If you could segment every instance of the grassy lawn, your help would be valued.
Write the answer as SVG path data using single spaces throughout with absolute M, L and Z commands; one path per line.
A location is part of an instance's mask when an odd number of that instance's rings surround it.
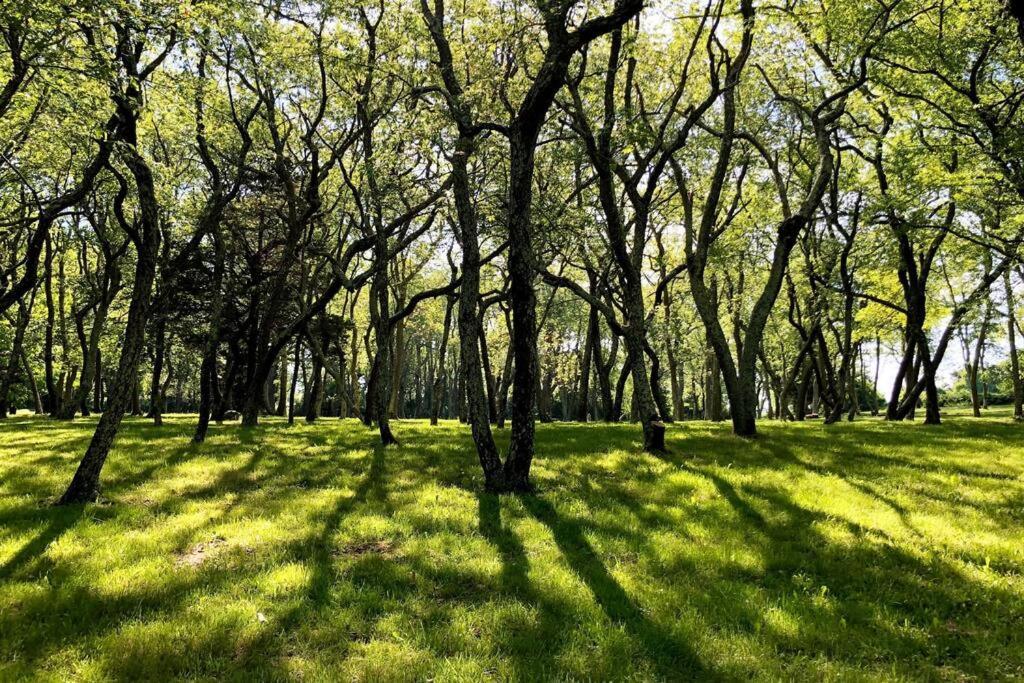
M 638 428 L 628 425 L 541 425 L 535 469 L 538 496 L 498 497 L 481 494 L 479 470 L 466 428 L 454 423 L 397 422 L 399 449 L 374 447 L 374 434 L 352 421 L 289 426 L 272 418 L 259 428 L 213 427 L 208 444 L 190 445 L 192 418 L 173 415 L 161 429 L 141 420 L 128 420 L 105 472 L 105 501 L 84 508 L 56 509 L 48 505 L 62 492 L 93 430 L 92 419 L 65 423 L 21 416 L 0 423 L 0 678 L 115 679 L 192 678 L 354 680 L 723 679 L 994 679 L 1024 677 L 1024 428 L 999 415 L 989 418 L 955 417 L 939 428 L 867 420 L 843 425 L 765 423 L 757 441 L 734 439 L 725 424 L 694 423 L 669 427 L 670 456 L 659 458 L 637 453 Z

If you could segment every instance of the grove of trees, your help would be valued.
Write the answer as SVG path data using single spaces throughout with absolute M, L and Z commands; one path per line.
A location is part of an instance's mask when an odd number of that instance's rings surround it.
M 664 450 L 665 422 L 688 419 L 730 420 L 737 436 L 755 437 L 760 419 L 851 421 L 861 412 L 939 424 L 944 400 L 957 393 L 978 413 L 1001 391 L 1022 420 L 1021 338 L 1024 334 L 1024 13 L 1001 0 L 843 0 L 837 2 L 734 0 L 459 0 L 219 0 L 10 0 L 0 12 L 0 419 L 19 407 L 63 421 L 100 412 L 94 435 L 60 502 L 93 501 L 123 416 L 198 412 L 193 440 L 202 443 L 210 423 L 238 418 L 247 429 L 269 414 L 308 421 L 353 417 L 376 429 L 384 446 L 402 442 L 400 418 L 457 418 L 469 425 L 488 491 L 529 491 L 536 420 L 633 421 L 644 450 Z M 952 360 L 960 369 L 955 392 L 943 394 L 939 368 Z M 879 366 L 894 358 L 895 377 L 882 387 Z M 507 427 L 510 446 L 503 454 L 494 432 Z

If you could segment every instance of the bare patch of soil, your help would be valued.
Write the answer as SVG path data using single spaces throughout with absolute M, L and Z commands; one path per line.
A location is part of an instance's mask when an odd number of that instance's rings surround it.
M 227 545 L 227 541 L 223 537 L 217 536 L 210 540 L 196 544 L 185 551 L 177 555 L 175 563 L 176 567 L 197 567 L 218 553 L 223 547 Z

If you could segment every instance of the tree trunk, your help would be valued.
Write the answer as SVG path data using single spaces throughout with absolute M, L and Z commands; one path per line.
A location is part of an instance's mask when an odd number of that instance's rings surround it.
M 553 389 L 554 371 L 553 367 L 549 367 L 543 373 L 540 383 L 541 385 L 538 392 L 538 417 L 540 422 L 549 424 L 552 420 L 552 410 L 551 406 Z
M 310 376 L 310 383 L 304 396 L 305 410 L 304 420 L 308 423 L 314 423 L 320 416 L 324 391 L 323 370 L 323 365 L 319 354 L 313 352 L 312 357 L 312 366 Z
M 986 302 L 985 310 L 976 341 L 968 379 L 974 417 L 981 417 L 981 401 L 978 383 L 982 379 L 980 371 L 991 313 L 991 304 L 990 299 Z
M 1007 309 L 1008 346 L 1013 397 L 1013 415 L 1015 420 L 1020 421 L 1024 420 L 1024 384 L 1022 380 L 1016 341 L 1016 317 L 1014 293 L 1011 284 L 1011 275 L 1008 269 L 1003 273 L 1003 279 Z
M 509 391 L 512 378 L 513 364 L 513 349 L 510 343 L 506 349 L 505 357 L 502 371 L 497 383 L 498 387 L 497 408 L 496 425 L 498 429 L 504 429 L 508 411 Z M 504 316 L 507 330 L 511 339 L 511 320 L 509 311 L 505 309 Z
M 294 423 L 295 409 L 295 397 L 301 359 L 301 336 L 296 336 L 295 349 L 293 359 L 293 365 L 288 396 L 288 409 L 287 413 L 288 421 L 290 425 Z
M 349 377 L 351 396 L 351 417 L 358 419 L 362 418 L 360 409 L 361 401 L 358 372 L 359 368 L 359 349 L 358 338 L 353 327 L 350 343 L 350 373 Z M 350 316 L 354 317 L 354 313 L 350 311 Z
M 391 335 L 393 339 L 394 351 L 390 366 L 391 370 L 389 385 L 390 391 L 388 398 L 388 418 L 401 418 L 400 409 L 402 379 L 406 356 L 405 341 L 405 318 L 397 322 Z M 400 309 L 404 302 L 400 298 L 396 303 L 396 308 Z
M 149 409 L 147 417 L 151 417 L 159 423 L 159 414 L 160 394 L 166 343 L 166 322 L 162 316 L 156 321 L 154 333 L 154 346 Z
M 447 386 L 447 370 L 446 359 L 451 321 L 455 299 L 449 295 L 446 306 L 441 340 L 437 356 L 437 366 L 431 391 L 430 424 L 437 425 L 443 400 L 443 393 Z
M 59 504 L 70 504 L 94 501 L 99 494 L 100 474 L 126 410 L 130 405 L 133 386 L 144 347 L 145 330 L 151 301 L 151 291 L 155 276 L 160 243 L 159 210 L 152 174 L 148 166 L 136 150 L 135 122 L 138 112 L 137 107 L 133 113 L 123 112 L 123 124 L 129 128 L 124 140 L 128 149 L 125 161 L 135 179 L 140 217 L 138 222 L 137 259 L 125 331 L 121 341 L 121 355 L 112 384 L 106 409 L 101 416 L 90 444 L 68 488 L 60 500 Z M 129 102 L 141 101 L 141 94 L 138 100 L 133 96 L 127 98 Z
M 539 130 L 539 121 L 536 126 L 525 132 L 521 126 L 513 126 L 509 138 L 510 156 L 507 224 L 509 243 L 508 267 L 510 278 L 509 290 L 511 302 L 513 327 L 511 341 L 514 360 L 514 375 L 512 390 L 510 450 L 504 466 L 505 486 L 514 491 L 531 491 L 529 475 L 534 453 L 536 406 L 536 392 L 538 372 L 537 329 L 533 234 L 530 215 L 532 200 L 535 146 Z
M 623 413 L 623 405 L 625 386 L 630 376 L 631 362 L 631 358 L 628 351 L 616 383 L 614 397 L 612 407 L 612 421 L 618 422 L 621 421 Z
M 716 422 L 723 420 L 722 407 L 721 374 L 717 357 L 709 343 L 705 352 L 705 403 L 705 420 Z
M 370 303 L 371 317 L 375 334 L 376 348 L 374 367 L 376 379 L 374 391 L 366 397 L 374 402 L 374 413 L 382 445 L 386 446 L 399 443 L 390 428 L 389 415 L 391 367 L 391 332 L 387 278 L 387 237 L 378 229 L 374 247 L 374 254 L 376 269 L 371 281 L 371 299 Z
M 616 422 L 618 418 L 615 408 L 611 378 L 611 371 L 615 364 L 618 347 L 618 337 L 613 334 L 611 340 L 611 349 L 606 360 L 602 360 L 602 352 L 600 326 L 598 326 L 594 341 L 594 364 L 598 382 L 603 422 Z
M 876 334 L 876 360 L 872 386 L 872 416 L 878 416 L 880 411 L 878 388 L 878 384 L 880 368 L 880 335 Z
M 576 420 L 580 422 L 587 422 L 589 403 L 591 367 L 595 337 L 599 333 L 597 328 L 599 324 L 597 307 L 590 305 L 587 330 L 580 367 L 579 393 L 576 403 Z M 593 277 L 591 277 L 591 293 L 594 294 Z
M 213 410 L 213 401 L 217 386 L 217 350 L 220 340 L 220 324 L 224 306 L 224 296 L 223 291 L 225 250 L 218 223 L 212 230 L 214 252 L 213 271 L 213 298 L 211 302 L 210 321 L 203 350 L 203 358 L 199 373 L 200 392 L 199 403 L 199 422 L 196 426 L 196 432 L 193 436 L 193 442 L 202 443 L 206 438 L 206 433 L 210 426 L 210 416 Z
M 101 351 L 97 346 L 95 361 L 95 368 L 93 384 L 93 409 L 100 412 L 103 408 L 103 359 Z
M 659 414 L 665 422 L 671 422 L 675 419 L 672 409 L 661 385 L 661 364 L 660 359 L 654 349 L 650 344 L 646 344 L 645 347 L 646 354 L 651 363 L 650 382 L 653 398 L 658 409 Z
M 43 404 L 35 377 L 33 373 L 31 365 L 23 346 L 20 353 L 21 360 L 29 385 L 33 400 L 34 412 L 37 416 L 43 414 Z
M 479 341 L 481 328 L 480 307 L 480 257 L 477 219 L 469 184 L 467 159 L 472 149 L 472 139 L 460 135 L 452 163 L 453 183 L 453 194 L 456 205 L 462 251 L 462 282 L 460 287 L 458 312 L 460 380 L 456 398 L 460 419 L 464 414 L 471 427 L 471 431 L 485 479 L 484 486 L 487 491 L 502 491 L 505 486 L 502 464 L 491 432 L 479 351 Z
M 45 240 L 46 252 L 44 267 L 44 288 L 47 311 L 47 315 L 45 329 L 43 354 L 46 398 L 44 408 L 48 414 L 56 415 L 58 407 L 58 385 L 54 380 L 54 368 L 53 355 L 55 314 L 52 290 L 52 241 L 48 232 Z
M 498 411 L 496 393 L 496 382 L 492 371 L 489 352 L 483 325 L 482 323 L 478 328 L 480 349 L 480 356 L 484 373 L 485 386 L 488 411 L 488 419 L 492 424 L 496 423 L 498 419 L 497 415 Z M 481 311 L 481 322 L 484 317 Z
M 34 292 L 27 303 L 23 300 L 18 302 L 18 315 L 15 326 L 15 332 L 3 377 L 0 381 L 0 419 L 6 419 L 10 411 L 10 393 L 19 373 L 19 369 L 25 333 L 29 324 L 32 304 L 34 297 Z

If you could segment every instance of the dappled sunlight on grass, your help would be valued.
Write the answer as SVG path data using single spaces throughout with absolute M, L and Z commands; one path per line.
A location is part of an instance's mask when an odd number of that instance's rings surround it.
M 668 428 L 668 455 L 642 455 L 634 425 L 540 425 L 535 470 L 538 495 L 498 497 L 483 493 L 475 452 L 464 425 L 398 421 L 399 448 L 380 449 L 373 432 L 350 420 L 293 425 L 271 418 L 255 429 L 214 425 L 206 444 L 190 444 L 191 418 L 171 415 L 160 429 L 141 419 L 128 419 L 105 471 L 102 502 L 84 507 L 52 508 L 92 433 L 93 419 L 65 423 L 19 416 L 0 424 L 0 677 L 165 678 L 169 676 L 386 680 L 778 678 L 992 678 L 1024 676 L 1024 431 L 1007 420 L 956 418 L 937 428 L 868 420 L 852 424 L 763 424 L 758 440 L 735 439 L 725 424 L 689 423 Z

